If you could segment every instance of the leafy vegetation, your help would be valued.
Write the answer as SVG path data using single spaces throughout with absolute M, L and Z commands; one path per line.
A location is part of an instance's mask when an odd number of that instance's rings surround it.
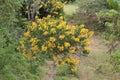
M 120 6 L 118 2 L 116 1 L 118 0 L 107 0 L 107 2 L 108 8 L 118 10 L 120 10 Z
M 90 63 L 94 66 L 99 58 L 103 53 L 102 51 L 98 51 L 99 57 L 97 57 L 94 53 L 86 58 L 82 56 L 90 54 L 90 48 L 88 47 L 91 43 L 91 37 L 94 33 L 93 31 L 89 31 L 84 24 L 87 24 L 89 28 L 91 28 L 91 24 L 98 28 L 100 31 L 104 32 L 103 37 L 107 40 L 113 45 L 110 50 L 115 47 L 113 42 L 119 42 L 120 38 L 120 20 L 119 15 L 120 17 L 119 8 L 120 10 L 120 5 L 118 0 L 0 0 L 0 37 L 0 80 L 44 80 L 44 76 L 48 79 L 50 77 L 55 80 L 80 80 L 84 73 L 86 77 L 86 71 L 82 68 L 80 64 L 80 59 L 83 66 L 87 66 L 90 70 L 89 64 L 83 60 L 88 59 Z M 120 51 L 115 49 L 113 53 L 111 53 L 110 58 L 110 62 L 114 69 L 119 74 L 120 69 L 120 64 L 119 55 Z M 102 64 L 97 64 L 98 66 L 93 70 L 100 73 L 97 75 L 102 74 L 108 75 L 106 70 L 111 69 L 109 68 L 107 69 L 108 65 Z M 45 62 L 52 60 L 54 64 L 53 63 L 55 74 L 53 70 L 53 76 L 52 76 L 46 77 L 51 69 L 51 67 Z M 115 80 L 118 78 L 109 78 L 109 80 Z M 74 17 L 81 18 L 74 21 Z M 99 80 L 98 78 L 89 78 L 92 80 L 96 79 Z M 74 23 L 81 24 L 73 26 Z M 45 67 L 49 67 L 47 72 L 45 69 L 48 69 Z M 94 73 L 87 69 L 90 73 Z M 104 78 L 98 77 L 102 80 Z M 105 53 L 104 56 L 108 56 Z M 73 21 L 74 22 L 70 22 L 70 20 Z M 95 26 L 94 21 L 96 21 Z M 97 48 L 93 46 L 92 48 Z M 94 75 L 90 77 L 95 77 Z M 80 7 L 80 9 L 77 8 Z M 102 62 L 101 58 L 100 59 Z
M 100 12 L 96 14 L 98 18 L 98 24 L 99 22 L 98 26 L 99 24 L 99 30 L 101 27 L 102 32 L 104 30 L 105 31 L 107 36 L 106 37 L 105 35 L 106 39 L 111 38 L 113 37 L 118 38 L 120 37 L 119 30 L 120 32 L 120 27 L 118 26 L 120 26 L 119 22 L 120 22 L 119 16 L 120 16 L 119 12 L 115 10 L 110 10 L 108 11 L 100 11 Z

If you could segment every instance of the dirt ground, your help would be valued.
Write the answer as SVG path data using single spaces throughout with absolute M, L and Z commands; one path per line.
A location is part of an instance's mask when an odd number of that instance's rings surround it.
M 80 58 L 81 62 L 80 66 L 81 76 L 79 80 L 119 80 L 120 78 L 120 74 L 118 73 L 114 73 L 112 70 L 112 66 L 107 60 L 110 54 L 108 54 L 106 53 L 108 49 L 108 47 L 106 45 L 107 42 L 100 38 L 102 37 L 99 36 L 95 36 L 91 38 L 92 42 L 91 47 L 90 45 L 91 51 L 91 52 L 88 57 L 85 57 L 83 56 Z

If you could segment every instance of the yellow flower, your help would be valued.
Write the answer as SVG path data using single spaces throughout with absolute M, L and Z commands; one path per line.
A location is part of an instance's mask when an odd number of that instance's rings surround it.
M 48 15 L 47 18 L 51 18 L 51 15 Z
M 80 61 L 78 60 L 74 60 L 74 64 L 76 65 L 80 63 Z
M 43 45 L 42 46 L 41 50 L 43 51 L 47 51 L 47 46 Z
M 54 37 L 50 37 L 50 41 L 52 42 L 55 42 L 56 40 L 56 38 Z
M 29 60 L 32 60 L 33 59 L 31 53 L 22 53 L 23 56 Z
M 53 21 L 48 22 L 48 25 L 52 26 L 57 22 L 55 20 Z
M 56 61 L 57 61 L 57 57 L 55 56 L 53 56 L 53 60 Z
M 59 46 L 58 44 L 57 49 L 58 47 L 59 51 L 63 51 L 64 50 L 64 46 Z
M 72 72 L 76 72 L 77 71 L 77 67 L 73 67 L 71 70 Z
M 42 28 L 40 27 L 37 29 L 42 30 Z
M 72 40 L 74 40 L 76 42 L 80 42 L 79 38 L 75 38 L 73 35 Z
M 93 36 L 94 32 L 92 31 L 90 31 L 89 34 L 90 37 Z
M 47 47 L 48 45 L 48 48 L 52 47 L 50 48 L 55 48 L 56 46 L 54 43 L 48 42 Z
M 26 58 L 27 58 L 27 56 L 25 52 L 21 54 Z
M 57 46 L 54 44 L 52 44 L 52 48 L 55 48 Z
M 70 47 L 70 43 L 69 42 L 65 42 L 64 45 L 66 48 Z
M 88 34 L 81 34 L 80 33 L 79 38 L 88 38 Z
M 62 20 L 63 18 L 63 16 L 58 17 Z
M 79 42 L 80 41 L 79 38 L 74 38 L 75 43 L 76 42 Z
M 72 29 L 75 30 L 76 28 L 76 26 L 72 26 Z
M 84 45 L 86 46 L 89 46 L 91 44 L 91 40 L 87 39 L 84 41 Z
M 80 32 L 80 34 L 83 34 L 88 33 L 88 29 L 82 28 Z
M 65 38 L 65 36 L 64 35 L 60 35 L 59 38 L 60 40 L 61 38 L 61 40 Z
M 65 29 L 68 30 L 71 28 L 67 25 L 66 27 L 65 25 Z
M 65 62 L 69 63 L 70 62 L 70 58 L 66 58 L 65 61 Z
M 36 38 L 32 38 L 30 39 L 31 45 L 32 46 L 34 46 L 40 41 Z
M 32 29 L 33 31 L 36 27 L 37 26 L 36 22 L 32 22 L 31 30 Z
M 20 40 L 20 44 L 23 44 L 24 42 L 24 40 Z
M 25 38 L 26 37 L 30 37 L 30 31 L 28 31 L 24 33 Z
M 62 60 L 61 65 L 64 65 L 66 63 L 63 61 Z
M 83 24 L 81 24 L 80 27 L 83 28 L 86 26 Z
M 76 50 L 75 47 L 71 47 L 69 51 L 70 54 L 73 54 L 75 51 Z
M 48 35 L 48 32 L 46 30 L 43 34 L 44 36 Z
M 39 50 L 37 45 L 34 46 L 30 49 L 34 52 L 37 52 Z
M 45 22 L 43 25 L 44 29 L 48 30 L 48 28 Z
M 54 14 L 58 14 L 58 12 L 53 12 Z
M 57 29 L 62 29 L 63 26 L 60 24 L 57 26 Z
M 35 15 L 35 19 L 38 19 L 40 17 L 36 16 Z
M 50 43 L 49 41 L 47 46 L 50 48 L 52 45 L 51 41 Z
M 68 35 L 73 34 L 73 32 L 71 31 L 66 31 L 65 34 Z
M 55 32 L 56 34 L 56 29 L 55 28 L 51 28 L 50 32 L 54 34 Z

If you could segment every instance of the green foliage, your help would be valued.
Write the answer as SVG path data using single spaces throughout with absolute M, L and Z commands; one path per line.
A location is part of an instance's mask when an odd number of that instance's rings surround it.
M 99 26 L 97 27 L 101 30 L 105 32 L 104 33 L 103 37 L 106 39 L 111 40 L 115 40 L 116 38 L 116 40 L 120 39 L 120 32 L 119 34 L 120 30 L 120 22 L 119 24 L 120 20 L 120 17 L 119 19 L 120 13 L 118 11 L 114 10 L 109 10 L 107 11 L 100 11 L 100 12 L 95 15 L 97 15 L 98 23 Z
M 18 11 L 20 8 L 21 6 L 22 8 L 22 3 L 26 0 L 0 0 L 0 24 L 1 22 L 0 27 L 4 26 L 4 27 L 8 26 L 13 25 L 14 20 L 16 19 L 16 14 L 17 16 Z
M 107 4 L 108 8 L 118 10 L 120 9 L 119 3 L 115 0 L 107 0 Z
M 42 78 L 45 73 L 44 69 L 40 67 L 36 66 L 36 63 L 32 63 L 32 67 L 30 63 L 31 62 L 29 62 L 24 58 L 23 58 L 21 54 L 15 51 L 15 45 L 13 44 L 9 45 L 8 47 L 4 48 L 0 48 L 0 79 L 3 80 L 23 80 L 21 79 L 27 80 L 31 80 L 29 79 L 33 80 L 37 80 L 42 79 Z M 39 65 L 38 63 L 37 65 Z
M 118 72 L 120 72 L 120 50 L 117 50 L 113 53 L 112 54 L 110 57 L 110 61 L 113 66 L 115 71 Z

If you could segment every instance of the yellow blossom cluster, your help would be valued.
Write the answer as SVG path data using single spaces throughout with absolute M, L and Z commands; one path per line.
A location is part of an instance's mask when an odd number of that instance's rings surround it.
M 50 14 L 51 15 L 55 17 L 58 17 L 62 15 L 63 13 L 63 8 L 65 4 L 66 3 L 62 3 L 61 0 L 32 0 L 29 5 L 29 7 L 26 3 L 23 7 L 23 11 L 22 15 L 26 15 L 24 17 L 28 18 L 27 14 L 28 16 L 29 14 L 31 19 L 35 17 L 34 16 L 36 16 L 36 15 L 39 16 L 34 18 L 36 18 L 40 17 L 41 18 L 45 17 Z M 35 26 L 34 21 L 32 24 Z M 35 28 L 33 27 L 32 27 L 33 29 Z M 30 10 L 30 14 L 29 12 Z M 34 15 L 33 17 L 33 13 Z
M 63 3 L 59 0 L 44 0 L 40 2 L 39 7 L 41 10 L 42 8 L 46 9 L 46 11 L 45 9 L 46 13 L 52 14 L 50 15 L 57 17 L 55 16 L 60 16 L 63 11 L 64 3 Z M 40 13 L 43 15 L 46 15 L 44 14 Z
M 74 72 L 78 71 L 77 70 L 77 65 L 81 62 L 79 60 L 74 58 L 75 57 L 68 57 L 64 59 L 61 63 L 61 65 L 68 65 L 69 66 L 71 71 Z
M 66 22 L 64 21 L 62 16 L 59 17 L 59 19 L 55 18 L 50 15 L 48 15 L 48 16 L 41 19 L 37 18 L 35 22 L 31 22 L 33 23 L 27 26 L 27 32 L 24 32 L 24 40 L 21 41 L 21 51 L 24 56 L 25 57 L 32 60 L 34 59 L 32 58 L 38 55 L 41 54 L 43 55 L 46 54 L 53 57 L 54 55 L 54 61 L 60 63 L 58 62 L 60 59 L 61 63 L 61 64 L 68 63 L 66 64 L 71 65 L 71 71 L 75 72 L 77 70 L 75 66 L 80 62 L 76 59 L 72 57 L 68 57 L 75 53 L 75 51 L 79 49 L 81 51 L 86 52 L 88 53 L 90 49 L 86 47 L 88 46 L 92 43 L 91 42 L 89 38 L 93 35 L 93 32 L 86 29 L 84 25 L 83 24 L 79 26 L 68 26 Z M 62 56 L 60 57 L 58 59 L 58 56 Z
M 24 34 L 24 36 L 29 37 L 30 37 L 30 31 L 26 31 Z

